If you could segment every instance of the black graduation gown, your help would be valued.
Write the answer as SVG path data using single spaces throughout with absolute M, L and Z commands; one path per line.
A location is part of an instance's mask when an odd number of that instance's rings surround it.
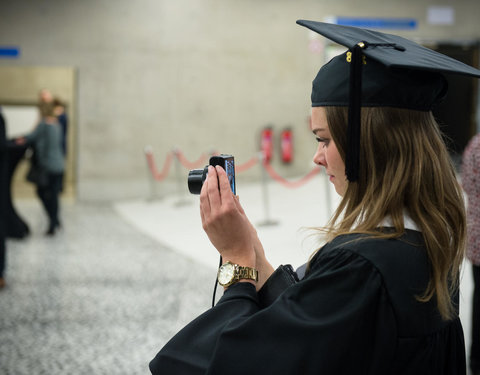
M 408 230 L 401 239 L 361 239 L 361 235 L 347 235 L 338 237 L 328 244 L 315 256 L 305 278 L 287 288 L 272 303 L 265 307 L 251 283 L 238 283 L 227 289 L 217 305 L 194 320 L 171 339 L 150 363 L 151 374 L 236 374 L 240 375 L 289 374 L 378 374 L 453 375 L 466 373 L 464 340 L 462 327 L 459 318 L 448 321 L 441 320 L 435 301 L 420 303 L 414 298 L 425 290 L 429 275 L 429 264 L 420 232 Z

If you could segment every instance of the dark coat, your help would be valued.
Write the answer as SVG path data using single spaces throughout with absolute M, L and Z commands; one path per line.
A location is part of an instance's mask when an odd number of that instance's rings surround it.
M 289 374 L 335 375 L 348 374 L 456 375 L 466 373 L 464 337 L 459 317 L 449 321 L 442 320 L 434 299 L 423 304 L 415 298 L 425 291 L 429 278 L 429 264 L 421 233 L 408 230 L 401 239 L 384 239 L 364 238 L 360 235 L 347 235 L 338 237 L 324 247 L 313 259 L 305 277 L 287 288 L 266 308 L 251 283 L 238 283 L 227 289 L 217 305 L 200 316 L 172 338 L 150 363 L 151 374 L 236 374 L 240 375 Z

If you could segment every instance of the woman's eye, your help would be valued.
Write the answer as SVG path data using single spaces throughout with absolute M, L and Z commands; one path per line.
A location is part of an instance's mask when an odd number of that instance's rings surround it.
M 328 146 L 329 140 L 324 138 L 317 137 L 316 140 L 318 141 L 316 142 L 323 143 L 324 148 L 325 147 Z

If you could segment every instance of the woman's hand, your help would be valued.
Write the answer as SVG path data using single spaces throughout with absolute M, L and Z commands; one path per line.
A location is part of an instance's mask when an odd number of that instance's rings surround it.
M 224 262 L 229 261 L 244 266 L 256 268 L 256 257 L 250 223 L 246 217 L 237 199 L 232 192 L 230 186 L 226 172 L 219 166 L 215 167 L 209 166 L 207 179 L 204 182 L 200 196 L 200 204 L 202 225 L 209 238 L 212 243 L 222 256 Z
M 250 228 L 250 232 L 251 236 L 256 258 L 256 268 L 258 271 L 258 280 L 256 286 L 257 291 L 261 288 L 274 271 L 273 267 L 271 265 L 266 258 L 263 246 L 258 236 L 257 232 L 255 228 L 248 219 L 242 207 L 239 202 L 239 198 L 235 197 L 237 203 L 237 207 L 242 215 L 244 216 L 248 223 Z

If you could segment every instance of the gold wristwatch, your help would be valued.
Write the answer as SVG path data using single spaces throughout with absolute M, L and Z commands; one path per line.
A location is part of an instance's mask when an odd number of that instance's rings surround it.
M 239 266 L 228 261 L 219 268 L 217 276 L 218 281 L 221 286 L 227 287 L 237 282 L 242 279 L 248 279 L 258 281 L 258 272 L 255 268 Z

